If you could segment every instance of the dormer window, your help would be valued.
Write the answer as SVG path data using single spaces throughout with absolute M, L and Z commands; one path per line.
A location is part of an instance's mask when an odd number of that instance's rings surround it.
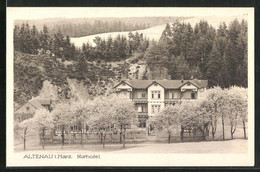
M 152 99 L 160 99 L 161 98 L 160 95 L 160 91 L 152 91 Z

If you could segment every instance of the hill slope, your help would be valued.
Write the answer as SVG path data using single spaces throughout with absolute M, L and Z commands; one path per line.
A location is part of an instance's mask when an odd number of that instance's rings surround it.
M 213 27 L 217 29 L 221 22 L 225 22 L 228 26 L 230 22 L 234 20 L 236 18 L 239 22 L 243 20 L 247 20 L 247 16 L 229 16 L 223 17 L 213 16 L 209 16 L 207 17 L 196 17 L 179 20 L 185 23 L 190 23 L 193 29 L 197 22 L 198 23 L 203 20 L 207 21 Z M 93 41 L 97 36 L 103 39 L 107 39 L 109 37 L 116 38 L 119 34 L 123 36 L 128 37 L 129 32 L 110 32 L 108 33 L 97 34 L 93 35 L 80 37 L 73 37 L 71 38 L 71 42 L 75 44 L 76 47 L 82 47 L 83 43 L 87 43 L 88 42 L 95 47 L 95 43 Z M 135 32 L 142 33 L 144 36 L 150 40 L 153 40 L 158 41 L 160 38 L 162 33 L 165 28 L 166 24 L 165 24 L 157 26 L 151 27 L 147 29 L 132 31 Z
M 92 62 L 86 61 L 86 72 L 84 72 L 84 76 L 80 76 L 80 72 L 77 66 L 77 62 L 73 61 L 68 61 L 62 62 L 60 58 L 52 59 L 45 55 L 35 55 L 25 54 L 20 52 L 14 51 L 14 102 L 17 106 L 21 105 L 31 99 L 32 96 L 38 96 L 45 80 L 50 81 L 53 85 L 57 86 L 60 91 L 59 93 L 61 98 L 67 94 L 68 88 L 67 78 L 76 79 L 84 84 L 88 89 L 90 94 L 94 94 L 95 89 L 96 85 L 101 90 L 101 94 L 105 92 L 108 88 L 110 86 L 122 79 L 141 79 L 145 76 L 148 80 L 154 74 L 150 74 L 148 71 L 146 62 L 138 63 L 133 63 L 130 61 L 134 58 L 130 58 L 126 60 L 113 62 L 95 61 Z

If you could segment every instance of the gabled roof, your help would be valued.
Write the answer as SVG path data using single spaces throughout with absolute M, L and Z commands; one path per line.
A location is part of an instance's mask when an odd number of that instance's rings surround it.
M 50 105 L 51 103 L 51 99 L 49 98 L 40 98 L 39 96 L 34 98 L 33 98 L 26 103 L 15 110 L 16 111 L 22 107 L 26 104 L 29 103 L 33 106 L 38 109 L 44 108 L 43 105 Z
M 132 87 L 131 84 L 126 81 L 122 81 L 118 83 L 114 86 L 114 88 L 118 86 L 123 83 L 127 84 L 128 86 Z
M 44 107 L 39 103 L 37 99 L 32 99 L 28 102 L 37 108 L 40 109 Z
M 124 82 L 129 84 L 132 87 L 136 89 L 145 89 L 147 88 L 154 82 L 158 83 L 160 85 L 166 89 L 178 89 L 182 86 L 187 83 L 190 83 L 194 85 L 199 88 L 203 88 L 207 87 L 208 83 L 208 81 L 206 80 L 200 80 L 195 79 L 191 80 L 156 80 L 134 80 L 124 81 Z M 115 87 L 119 85 L 121 82 L 120 83 L 115 86 Z

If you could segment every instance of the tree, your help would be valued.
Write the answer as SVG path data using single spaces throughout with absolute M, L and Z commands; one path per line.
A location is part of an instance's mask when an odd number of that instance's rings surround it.
M 231 138 L 233 139 L 233 134 L 235 133 L 238 120 L 241 120 L 243 124 L 244 136 L 245 140 L 246 138 L 246 132 L 245 123 L 247 120 L 248 113 L 247 112 L 247 89 L 239 87 L 231 87 L 228 91 L 228 97 L 229 101 L 226 103 L 229 112 L 228 113 L 228 117 L 230 124 L 231 129 L 230 127 Z
M 71 93 L 70 98 L 71 102 L 74 102 L 81 101 L 85 102 L 90 98 L 89 93 L 88 87 L 83 84 L 83 82 L 80 82 L 75 79 L 73 79 L 67 78 L 68 87 L 69 87 Z
M 34 123 L 33 118 L 29 118 L 31 119 L 27 119 L 19 123 L 16 123 L 14 126 L 14 132 L 15 138 L 22 139 L 23 141 L 23 149 L 26 150 L 26 141 L 28 136 L 33 133 L 34 130 L 32 126 L 34 125 Z
M 61 131 L 61 147 L 62 149 L 65 143 L 65 130 L 69 131 L 69 137 L 70 135 L 70 126 L 73 113 L 72 115 L 72 113 L 71 106 L 69 102 L 63 102 L 61 103 L 56 105 L 53 111 L 52 112 L 53 121 L 54 125 L 54 130 L 56 130 L 60 129 Z M 70 137 L 69 139 L 69 144 L 70 142 Z
M 51 82 L 47 80 L 46 79 L 43 83 L 42 89 L 40 91 L 39 96 L 45 98 L 51 98 L 53 100 L 57 100 L 58 98 L 58 90 L 57 86 L 50 83 Z
M 106 138 L 107 134 L 112 134 L 115 128 L 114 125 L 116 122 L 113 116 L 113 109 L 111 109 L 111 105 L 109 101 L 107 101 L 107 97 L 102 97 L 104 98 L 98 97 L 93 100 L 94 105 L 92 111 L 93 114 L 90 119 L 90 124 L 91 128 L 98 132 L 100 136 L 101 144 L 103 144 L 103 148 L 105 148 L 105 146 Z
M 54 126 L 53 118 L 51 114 L 48 110 L 44 109 L 40 109 L 35 111 L 35 115 L 33 119 L 34 120 L 35 128 L 38 129 L 39 132 L 41 137 L 42 148 L 44 149 L 45 143 L 45 139 L 46 131 L 52 129 Z
M 137 125 L 137 111 L 136 111 L 133 103 L 130 99 L 123 96 L 111 95 L 110 95 L 107 100 L 107 101 L 111 106 L 111 112 L 110 112 L 112 117 L 115 121 L 116 126 L 118 126 L 123 133 L 123 148 L 125 148 L 125 137 L 127 128 L 129 128 L 132 126 Z
M 188 79 L 189 79 L 191 75 L 189 66 L 187 62 L 183 56 L 176 56 L 178 57 L 171 56 L 173 57 L 169 58 L 167 67 L 171 76 L 172 79 L 179 79 L 183 77 L 183 78 Z
M 210 110 L 211 112 L 210 107 L 207 101 L 208 100 L 201 100 L 203 101 L 198 101 L 198 106 L 196 106 L 195 111 L 196 116 L 195 120 L 197 123 L 198 127 L 200 130 L 202 134 L 203 140 L 207 139 L 206 138 L 206 135 L 208 135 L 208 127 L 210 123 L 211 119 L 209 114 L 208 113 Z
M 89 102 L 80 101 L 75 102 L 71 103 L 71 112 L 72 114 L 71 119 L 71 123 L 78 126 L 78 127 L 80 131 L 81 139 L 81 143 L 83 149 L 84 146 L 83 135 L 84 129 L 87 130 L 86 124 L 87 124 L 89 119 L 90 119 L 93 112 L 92 108 L 92 104 L 88 101 Z
M 37 54 L 38 52 L 38 50 L 40 46 L 39 33 L 35 25 L 34 24 L 31 31 L 32 41 L 31 39 L 32 48 L 31 52 L 34 54 Z
M 14 50 L 19 51 L 20 51 L 20 40 L 21 42 L 20 37 L 20 27 L 17 25 L 16 24 L 13 33 L 14 31 L 14 37 L 13 42 L 14 46 Z
M 64 53 L 66 43 L 64 39 L 64 35 L 61 33 L 60 28 L 56 34 L 54 34 L 53 45 L 54 43 L 54 54 L 58 57 L 64 59 L 62 60 L 66 60 L 64 58 L 64 55 L 65 51 Z
M 209 114 L 210 120 L 211 129 L 213 140 L 215 135 L 217 127 L 217 122 L 220 117 L 221 117 L 222 123 L 222 135 L 223 141 L 225 138 L 224 122 L 226 115 L 225 104 L 227 99 L 225 91 L 220 88 L 221 87 L 214 87 L 214 88 L 206 90 L 202 93 L 202 97 L 206 98 L 207 104 L 207 110 Z
M 179 104 L 176 104 L 175 107 L 175 111 L 179 114 L 179 119 L 181 127 L 181 140 L 183 140 L 183 131 L 184 129 L 189 130 L 189 137 L 191 131 L 193 132 L 193 136 L 197 135 L 196 134 L 196 130 L 198 130 L 199 129 L 202 133 L 203 138 L 201 139 L 205 140 L 205 130 L 207 129 L 209 121 L 208 117 L 205 111 L 204 105 L 197 102 L 193 102 L 183 101 Z
M 212 50 L 210 54 L 209 59 L 206 65 L 207 65 L 207 75 L 209 82 L 209 87 L 218 85 L 222 87 L 228 87 L 229 83 L 229 76 L 226 70 L 227 64 L 225 58 L 225 54 L 227 42 L 227 26 L 224 24 L 226 23 L 221 23 L 217 31 L 216 37 L 214 41 Z
M 155 129 L 161 132 L 163 132 L 167 133 L 168 137 L 168 143 L 172 142 L 171 141 L 171 135 L 177 131 L 179 131 L 178 130 L 180 123 L 179 119 L 179 115 L 176 111 L 176 109 L 173 105 L 169 105 L 165 107 L 159 114 L 155 116 L 153 122 L 155 125 Z
M 45 54 L 46 52 L 46 51 L 50 49 L 50 37 L 49 33 L 48 28 L 45 24 L 43 27 L 43 29 L 40 33 L 40 39 L 39 37 L 40 41 L 40 46 L 43 50 Z

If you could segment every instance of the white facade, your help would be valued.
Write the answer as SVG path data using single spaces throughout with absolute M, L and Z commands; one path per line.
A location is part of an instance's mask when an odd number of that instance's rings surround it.
M 160 85 L 156 83 L 153 83 L 152 85 L 148 87 L 148 116 L 153 116 L 157 114 L 158 114 L 158 110 L 160 110 L 164 108 L 165 93 L 164 88 Z

